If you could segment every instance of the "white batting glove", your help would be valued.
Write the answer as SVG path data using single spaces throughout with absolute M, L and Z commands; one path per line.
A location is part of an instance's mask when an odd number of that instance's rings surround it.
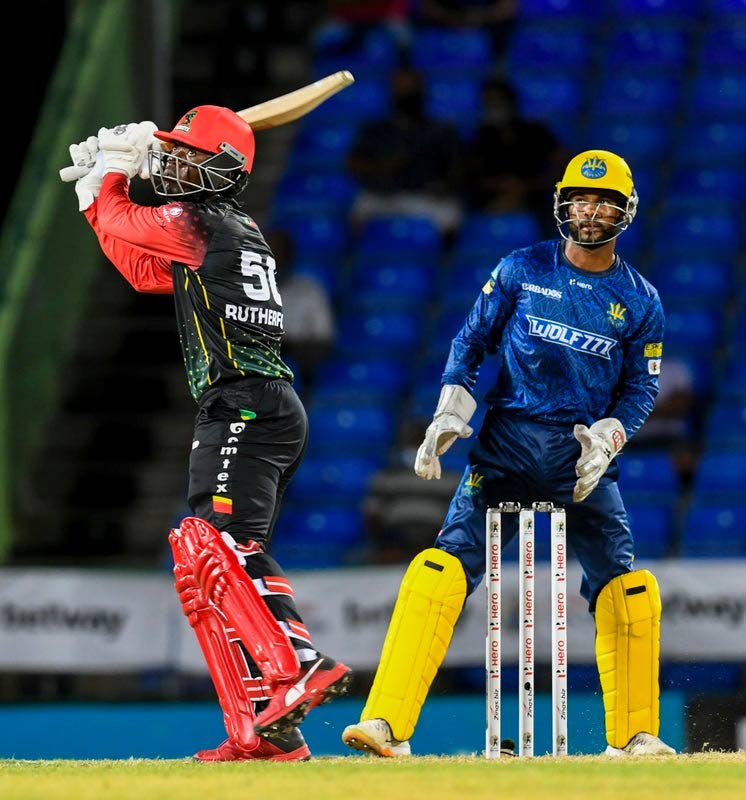
M 98 152 L 98 138 L 90 135 L 87 139 L 79 143 L 70 144 L 69 150 L 72 166 L 64 167 L 59 171 L 60 177 L 63 182 L 69 182 L 76 181 L 89 174 L 95 165 Z
M 98 147 L 98 138 L 90 135 L 85 141 L 70 145 L 69 151 L 73 165 L 60 170 L 60 178 L 66 182 L 75 180 L 75 190 L 78 198 L 79 210 L 84 211 L 91 205 L 99 193 L 103 177 L 103 159 Z
M 428 480 L 441 478 L 441 468 L 438 456 L 442 455 L 450 448 L 457 438 L 468 438 L 474 433 L 468 423 L 476 409 L 476 401 L 466 389 L 458 385 L 444 385 L 441 390 L 438 404 L 433 419 L 426 432 L 424 440 L 418 450 L 415 461 L 415 472 L 419 477 Z
M 130 179 L 136 176 L 143 170 L 147 170 L 147 152 L 154 138 L 153 133 L 157 128 L 154 122 L 147 121 L 139 123 L 131 123 L 127 125 L 119 125 L 114 128 L 100 128 L 98 135 L 100 149 L 103 153 L 104 165 L 104 174 L 115 172 L 123 173 Z
M 573 502 L 583 502 L 595 488 L 614 457 L 619 453 L 626 442 L 626 433 L 618 418 L 604 418 L 592 424 L 590 428 L 580 424 L 574 426 L 574 436 L 581 445 L 581 454 L 576 464 L 576 473 L 578 477 L 573 493 Z

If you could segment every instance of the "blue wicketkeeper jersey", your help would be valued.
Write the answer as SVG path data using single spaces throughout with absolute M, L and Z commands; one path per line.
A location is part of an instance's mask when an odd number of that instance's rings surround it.
M 496 355 L 496 380 L 484 399 L 492 407 L 546 422 L 591 424 L 602 417 L 617 417 L 630 437 L 638 430 L 652 410 L 658 390 L 665 317 L 656 288 L 618 256 L 613 266 L 600 274 L 577 269 L 564 257 L 564 240 L 550 240 L 511 253 L 498 263 L 452 343 L 441 383 L 459 384 L 473 392 L 485 354 Z

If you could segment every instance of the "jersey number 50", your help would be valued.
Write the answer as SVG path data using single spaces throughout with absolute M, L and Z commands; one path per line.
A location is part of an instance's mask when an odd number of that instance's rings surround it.
M 246 251 L 241 251 L 241 272 L 246 277 L 252 279 L 252 283 L 243 283 L 243 290 L 251 300 L 258 302 L 267 302 L 270 298 L 270 294 L 276 304 L 281 307 L 282 301 L 276 283 L 276 260 L 271 256 L 264 257 L 257 253 Z

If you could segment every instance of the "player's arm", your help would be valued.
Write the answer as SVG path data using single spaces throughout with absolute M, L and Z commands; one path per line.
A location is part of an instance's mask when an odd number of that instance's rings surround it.
M 658 390 L 658 375 L 660 371 L 664 325 L 663 310 L 656 294 L 651 300 L 646 315 L 638 329 L 625 343 L 625 356 L 616 400 L 607 417 L 596 421 L 589 428 L 584 425 L 575 425 L 574 436 L 581 445 L 581 454 L 576 464 L 576 473 L 578 477 L 573 494 L 574 502 L 583 502 L 595 488 L 612 460 L 621 450 L 629 439 L 640 427 L 653 409 Z
M 659 299 L 656 294 L 651 300 L 647 313 L 638 329 L 626 343 L 626 347 L 618 396 L 610 415 L 618 418 L 624 427 L 628 440 L 638 431 L 653 409 L 659 389 L 659 376 L 661 365 L 664 331 L 664 313 Z
M 509 259 L 504 259 L 495 269 L 471 309 L 462 327 L 451 343 L 449 354 L 442 377 L 442 384 L 457 384 L 471 391 L 475 388 L 480 368 L 486 354 L 496 352 L 505 323 L 514 307 L 517 294 L 516 284 Z
M 513 306 L 506 276 L 501 274 L 500 264 L 483 288 L 460 331 L 452 342 L 446 367 L 443 374 L 441 391 L 435 413 L 415 458 L 415 473 L 426 480 L 439 479 L 441 475 L 439 456 L 445 453 L 458 437 L 469 438 L 474 431 L 468 424 L 476 408 L 476 402 L 471 393 L 476 383 L 479 369 L 486 352 L 494 352 L 508 314 Z

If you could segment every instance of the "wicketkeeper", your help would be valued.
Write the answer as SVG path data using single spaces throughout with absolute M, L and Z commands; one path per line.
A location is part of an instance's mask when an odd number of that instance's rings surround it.
M 222 708 L 228 738 L 218 747 L 195 754 L 200 761 L 307 760 L 311 755 L 298 726 L 312 708 L 345 691 L 350 678 L 350 668 L 318 652 L 297 610 L 292 585 L 267 550 L 285 489 L 306 452 L 307 415 L 292 385 L 293 374 L 281 358 L 283 318 L 275 260 L 255 221 L 243 211 L 238 199 L 249 180 L 255 149 L 252 128 L 230 109 L 206 105 L 189 110 L 168 133 L 149 121 L 100 129 L 97 135 L 71 147 L 79 206 L 97 236 L 103 252 L 137 291 L 173 294 L 187 378 L 197 409 L 189 466 L 188 501 L 193 514 L 170 533 L 176 588 L 204 655 Z M 164 203 L 156 207 L 140 206 L 129 199 L 130 180 L 148 176 Z
M 572 158 L 554 192 L 554 214 L 561 237 L 514 251 L 498 262 L 451 345 L 435 415 L 416 456 L 415 473 L 426 480 L 440 478 L 439 458 L 458 437 L 469 438 L 473 432 L 469 424 L 477 405 L 472 393 L 485 355 L 496 357 L 496 381 L 485 397 L 488 410 L 435 544 L 412 559 L 403 579 L 373 684 L 359 722 L 344 729 L 342 740 L 354 749 L 388 757 L 410 755 L 410 740 L 430 686 L 443 660 L 465 600 L 481 581 L 485 571 L 485 511 L 501 502 L 547 500 L 567 508 L 568 540 L 584 572 L 580 591 L 595 618 L 597 663 L 602 684 L 609 755 L 671 754 L 675 751 L 659 739 L 659 635 L 661 603 L 657 580 L 649 571 L 633 569 L 634 543 L 617 483 L 618 467 L 614 459 L 651 413 L 657 396 L 665 318 L 656 289 L 615 252 L 616 239 L 635 219 L 638 201 L 628 163 L 612 152 L 592 149 Z M 504 547 L 517 533 L 517 515 L 509 515 L 503 538 Z

